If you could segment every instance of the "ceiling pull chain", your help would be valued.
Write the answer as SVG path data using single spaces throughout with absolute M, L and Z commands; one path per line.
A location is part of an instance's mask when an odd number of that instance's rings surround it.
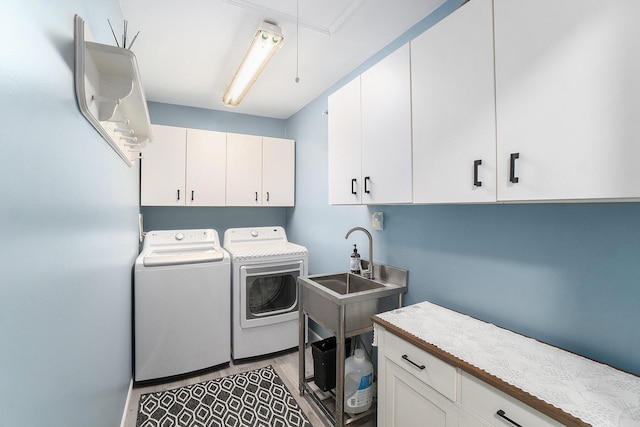
M 299 83 L 300 80 L 299 75 L 299 0 L 296 0 L 296 72 L 295 83 Z

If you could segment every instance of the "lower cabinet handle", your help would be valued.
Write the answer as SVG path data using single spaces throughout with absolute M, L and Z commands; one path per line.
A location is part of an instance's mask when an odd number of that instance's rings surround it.
M 191 201 L 194 201 L 194 192 L 192 189 L 191 194 Z
M 266 192 L 266 201 L 268 202 L 270 198 L 270 196 L 269 192 Z
M 178 188 L 177 193 L 177 200 L 180 200 L 180 191 Z
M 257 203 L 258 199 L 258 192 L 255 192 L 255 200 Z
M 367 175 L 364 179 L 364 192 L 368 194 L 370 193 L 370 189 L 369 191 L 367 184 L 369 180 L 370 182 L 370 177 L 368 176 Z
M 513 425 L 517 427 L 521 427 L 523 426 L 519 424 L 513 420 L 506 416 L 506 415 L 505 411 L 500 409 L 500 410 L 497 411 L 496 414 L 507 421 Z
M 357 181 L 354 177 L 351 181 L 351 193 L 352 195 L 356 195 L 357 194 L 354 188 L 354 184 L 355 185 Z
M 478 166 L 482 165 L 482 160 L 475 160 L 474 163 L 474 171 L 473 176 L 474 182 L 474 186 L 479 187 L 483 186 L 482 185 L 482 182 L 478 180 Z
M 519 159 L 519 153 L 512 153 L 510 156 L 510 182 L 513 183 L 517 183 L 519 182 L 519 178 L 515 176 L 515 163 L 516 159 Z
M 404 354 L 403 356 L 402 354 L 402 359 L 413 365 L 419 369 L 422 370 L 423 370 L 427 367 L 424 365 L 419 365 L 411 360 L 409 359 L 408 355 Z

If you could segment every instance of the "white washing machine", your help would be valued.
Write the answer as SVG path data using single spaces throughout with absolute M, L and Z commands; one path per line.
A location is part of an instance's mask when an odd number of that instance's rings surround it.
M 210 229 L 151 231 L 146 234 L 143 248 L 135 263 L 134 298 L 134 378 L 136 382 L 168 378 L 226 364 L 230 362 L 230 255 L 221 247 L 217 231 Z
M 306 248 L 288 241 L 285 231 L 282 227 L 233 228 L 225 231 L 223 247 L 231 254 L 232 262 L 232 360 L 251 358 L 290 349 L 298 346 L 298 309 L 299 299 L 297 277 L 308 273 L 308 252 Z

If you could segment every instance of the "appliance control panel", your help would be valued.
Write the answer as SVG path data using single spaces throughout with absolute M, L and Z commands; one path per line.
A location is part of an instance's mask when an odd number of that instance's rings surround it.
M 279 226 L 272 226 L 270 227 L 235 228 L 226 230 L 224 236 L 224 245 L 258 242 L 288 242 L 284 228 Z
M 192 229 L 190 230 L 167 230 L 151 231 L 146 234 L 145 241 L 145 246 L 180 244 L 193 243 L 212 242 L 219 246 L 218 236 L 216 231 L 212 229 Z

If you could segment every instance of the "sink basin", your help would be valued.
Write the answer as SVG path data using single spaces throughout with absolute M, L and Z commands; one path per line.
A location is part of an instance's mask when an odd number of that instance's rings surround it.
M 298 277 L 299 290 L 301 301 L 301 309 L 315 321 L 321 324 L 324 328 L 337 335 L 343 322 L 344 331 L 349 337 L 372 327 L 371 317 L 376 314 L 399 306 L 402 294 L 407 292 L 407 271 L 393 267 L 375 263 L 376 278 L 372 279 L 346 272 L 321 275 L 302 276 Z
M 352 273 L 339 273 L 323 276 L 316 276 L 312 279 L 320 285 L 325 287 L 341 295 L 349 294 L 377 289 L 384 288 L 384 284 L 373 281 Z

